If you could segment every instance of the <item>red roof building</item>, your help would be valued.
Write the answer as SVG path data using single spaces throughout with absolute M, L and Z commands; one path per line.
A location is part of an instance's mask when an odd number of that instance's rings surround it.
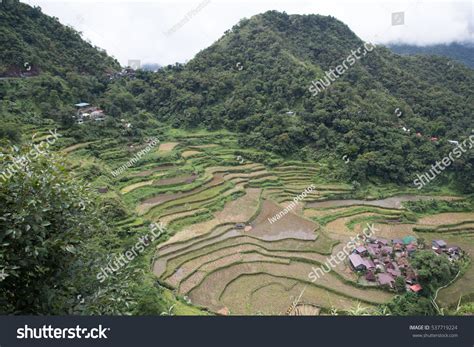
M 417 293 L 422 290 L 422 288 L 420 284 L 416 284 L 409 286 L 409 289 L 413 292 Z

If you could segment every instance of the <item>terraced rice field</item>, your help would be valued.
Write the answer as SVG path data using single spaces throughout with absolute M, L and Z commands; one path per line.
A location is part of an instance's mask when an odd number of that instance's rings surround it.
M 230 134 L 202 134 L 175 136 L 160 144 L 158 150 L 145 157 L 142 162 L 124 172 L 109 194 L 121 198 L 133 217 L 119 224 L 121 228 L 130 230 L 147 222 L 163 222 L 167 227 L 167 239 L 157 245 L 151 269 L 160 283 L 174 290 L 175 295 L 188 297 L 194 305 L 218 314 L 279 314 L 304 315 L 327 314 L 332 308 L 344 312 L 359 305 L 369 308 L 387 302 L 393 297 L 394 293 L 361 283 L 346 261 L 340 263 L 327 274 L 313 283 L 308 276 L 313 267 L 318 267 L 331 256 L 335 256 L 352 237 L 360 233 L 367 223 L 374 223 L 378 236 L 390 239 L 412 235 L 425 238 L 428 244 L 434 238 L 443 238 L 474 254 L 474 213 L 447 213 L 425 216 L 413 223 L 399 222 L 405 211 L 403 202 L 434 199 L 453 200 L 458 197 L 401 195 L 375 200 L 340 199 L 341 195 L 348 196 L 353 192 L 350 185 L 324 181 L 319 166 L 293 162 L 286 163 L 266 153 L 266 165 L 249 159 L 263 154 L 255 151 L 246 152 L 236 146 L 237 138 Z M 104 157 L 109 168 L 116 168 L 128 161 L 130 147 L 110 141 L 106 144 L 85 144 L 68 146 L 69 155 L 96 146 L 104 146 Z M 464 276 L 439 294 L 439 303 L 451 305 L 462 296 L 473 295 L 474 268 L 472 264 Z M 292 206 L 291 201 L 313 183 L 316 188 L 303 200 Z M 278 220 L 273 222 L 269 220 L 286 208 L 287 212 Z M 299 298 L 299 304 L 294 308 L 295 298 Z

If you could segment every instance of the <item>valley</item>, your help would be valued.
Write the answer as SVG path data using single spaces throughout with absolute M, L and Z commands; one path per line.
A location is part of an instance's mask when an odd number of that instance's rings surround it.
M 394 191 L 392 187 L 379 187 L 375 194 L 361 198 L 352 185 L 328 179 L 323 174 L 324 164 L 293 161 L 288 162 L 275 155 L 254 150 L 242 150 L 237 144 L 237 135 L 227 132 L 208 132 L 190 133 L 172 129 L 168 135 L 136 165 L 128 169 L 116 180 L 108 173 L 132 156 L 131 147 L 139 148 L 139 144 L 123 144 L 111 139 L 67 146 L 68 160 L 77 164 L 76 172 L 80 172 L 93 162 L 103 174 L 92 183 L 97 187 L 108 186 L 102 199 L 118 199 L 126 205 L 127 216 L 115 225 L 131 236 L 150 223 L 164 223 L 167 236 L 149 252 L 147 269 L 164 288 L 194 307 L 214 314 L 275 315 L 292 314 L 294 301 L 298 297 L 298 306 L 316 307 L 320 315 L 335 312 L 349 312 L 357 308 L 371 313 L 376 306 L 390 301 L 396 293 L 363 281 L 351 268 L 347 259 L 315 283 L 307 277 L 313 266 L 320 266 L 369 223 L 376 227 L 377 236 L 390 240 L 411 236 L 425 239 L 427 244 L 438 238 L 459 246 L 470 254 L 474 251 L 474 212 L 461 212 L 416 214 L 415 220 L 407 220 L 405 203 L 441 201 L 447 204 L 462 201 L 465 197 L 442 192 L 421 195 L 415 190 Z M 469 284 L 474 272 L 474 267 L 470 264 L 458 281 L 439 292 L 438 303 L 449 308 L 474 294 Z M 315 189 L 278 221 L 270 223 L 270 218 L 286 208 L 297 195 L 313 184 Z M 99 159 L 90 155 L 100 148 Z M 265 158 L 264 162 L 252 161 L 254 157 Z
M 474 148 L 473 122 L 474 72 L 468 65 L 437 55 L 399 55 L 383 44 L 369 42 L 339 18 L 303 11 L 292 14 L 271 9 L 224 23 L 207 44 L 194 47 L 174 39 L 168 58 L 185 49 L 189 60 L 140 69 L 140 60 L 129 56 L 128 64 L 86 39 L 82 32 L 37 7 L 15 0 L 0 2 L 0 286 L 0 313 L 11 315 L 119 315 L 123 316 L 220 315 L 360 315 L 427 316 L 472 314 L 474 310 Z M 382 21 L 393 30 L 402 29 L 386 16 Z M 464 54 L 450 54 L 466 62 Z M 137 47 L 126 54 L 141 53 Z

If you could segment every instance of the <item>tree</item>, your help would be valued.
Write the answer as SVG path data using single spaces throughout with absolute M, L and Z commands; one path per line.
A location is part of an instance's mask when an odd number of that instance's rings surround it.
M 19 158 L 23 156 L 31 161 L 25 165 L 18 166 L 9 178 L 0 177 L 0 186 L 0 257 L 1 271 L 4 275 L 0 279 L 0 310 L 2 314 L 20 312 L 24 314 L 44 314 L 65 313 L 67 309 L 61 305 L 61 297 L 71 297 L 65 284 L 66 279 L 72 277 L 71 269 L 81 251 L 82 242 L 100 228 L 95 212 L 90 207 L 93 200 L 86 187 L 77 180 L 72 178 L 55 155 L 48 153 L 42 148 L 43 154 L 37 155 L 30 146 L 20 148 L 2 149 L 6 155 L 0 158 L 0 171 L 4 172 L 12 164 L 12 158 Z
M 455 263 L 451 263 L 447 257 L 443 255 L 438 255 L 430 250 L 422 251 L 420 250 L 415 253 L 411 262 L 412 266 L 416 269 L 418 276 L 418 281 L 423 288 L 423 294 L 427 296 L 431 295 L 439 287 L 446 284 L 455 277 L 458 271 L 458 267 Z
M 411 292 L 406 293 L 395 297 L 392 301 L 387 304 L 387 306 L 390 311 L 392 315 L 410 316 L 429 315 L 435 315 L 436 311 L 428 298 L 422 297 L 416 294 Z
M 395 279 L 395 283 L 394 286 L 397 293 L 402 293 L 406 292 L 406 286 L 404 277 L 403 277 L 400 276 Z

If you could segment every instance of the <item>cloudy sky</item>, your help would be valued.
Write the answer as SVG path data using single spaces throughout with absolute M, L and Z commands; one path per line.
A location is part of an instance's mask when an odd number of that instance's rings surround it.
M 134 1 L 104 0 L 100 1 L 86 0 L 21 0 L 29 4 L 41 7 L 44 13 L 57 17 L 64 24 L 70 25 L 83 33 L 83 37 L 95 45 L 105 49 L 125 66 L 132 59 L 140 59 L 142 64 L 148 62 L 164 65 L 188 61 L 198 52 L 214 42 L 242 18 L 248 18 L 256 14 L 271 10 L 285 11 L 289 14 L 312 14 L 331 15 L 344 22 L 362 39 L 375 43 L 399 42 L 423 45 L 437 43 L 449 43 L 455 41 L 467 41 L 474 42 L 474 24 L 473 17 L 474 1 L 424 0 L 389 1 L 381 0 L 187 0 L 154 0 Z

